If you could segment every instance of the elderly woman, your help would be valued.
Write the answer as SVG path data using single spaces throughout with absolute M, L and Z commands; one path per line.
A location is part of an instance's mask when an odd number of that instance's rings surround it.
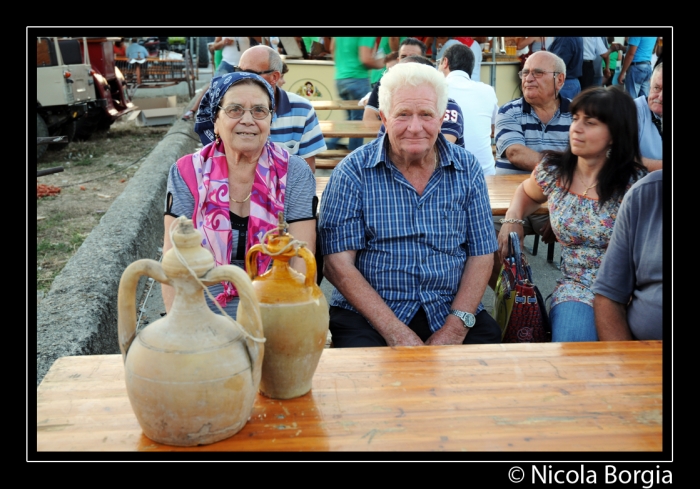
M 298 240 L 306 242 L 308 250 L 315 253 L 315 222 L 317 199 L 315 193 L 315 179 L 304 159 L 291 155 L 283 148 L 268 141 L 274 108 L 274 93 L 268 83 L 258 75 L 240 72 L 214 78 L 202 100 L 197 115 L 195 129 L 205 145 L 199 152 L 181 158 L 171 167 L 168 180 L 164 222 L 165 228 L 163 252 L 172 248 L 169 232 L 173 220 L 183 215 L 191 219 L 203 238 L 203 246 L 213 253 L 216 265 L 233 264 L 243 267 L 246 253 L 251 246 L 260 242 L 266 232 L 276 227 L 279 213 L 283 211 L 291 234 Z M 238 302 L 235 289 L 229 282 L 210 286 L 210 290 L 229 315 L 234 316 Z M 174 294 L 172 287 L 163 286 L 163 295 L 166 311 L 170 310 Z M 291 265 L 304 273 L 305 268 L 302 260 L 294 259 Z M 215 313 L 219 311 L 205 293 L 209 306 Z M 263 260 L 258 269 L 264 270 L 270 260 Z
M 529 178 L 518 187 L 505 217 L 499 236 L 499 246 L 501 258 L 507 255 L 509 232 L 517 232 L 523 238 L 523 219 L 547 201 L 552 229 L 562 249 L 561 277 L 553 293 L 550 314 L 553 341 L 597 341 L 597 336 L 593 309 L 593 295 L 591 289 L 612 234 L 614 222 L 623 197 L 632 184 L 647 173 L 642 164 L 637 134 L 636 108 L 631 97 L 620 89 L 596 87 L 585 90 L 575 97 L 570 107 L 573 116 L 569 131 L 569 145 L 564 152 L 544 152 L 545 156 Z

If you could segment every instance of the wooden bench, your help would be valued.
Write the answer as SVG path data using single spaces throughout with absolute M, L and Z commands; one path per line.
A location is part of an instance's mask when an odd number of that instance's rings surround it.
M 315 155 L 317 159 L 321 158 L 322 159 L 326 158 L 327 159 L 341 159 L 348 155 L 351 152 L 347 149 L 336 149 L 334 150 L 328 150 L 320 152 Z
M 342 158 L 317 158 L 315 161 L 315 167 L 318 169 L 334 169 L 338 163 L 342 162 Z

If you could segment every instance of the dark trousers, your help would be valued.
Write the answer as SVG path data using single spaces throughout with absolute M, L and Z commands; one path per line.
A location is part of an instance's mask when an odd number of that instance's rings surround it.
M 386 341 L 369 323 L 363 316 L 358 313 L 339 307 L 330 306 L 330 329 L 332 336 L 333 346 L 338 348 L 353 347 L 364 347 L 387 346 Z M 465 337 L 463 344 L 501 343 L 501 330 L 499 324 L 484 310 L 475 316 L 476 322 Z M 408 325 L 419 337 L 424 343 L 432 334 L 425 312 L 421 306 Z
M 582 75 L 579 79 L 582 91 L 589 87 L 593 85 L 595 76 L 594 61 L 584 60 L 582 66 Z M 597 62 L 601 62 L 600 60 Z

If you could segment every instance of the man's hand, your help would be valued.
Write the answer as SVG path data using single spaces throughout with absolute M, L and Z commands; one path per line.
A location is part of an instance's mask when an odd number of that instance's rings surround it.
M 397 319 L 397 324 L 392 327 L 383 328 L 381 334 L 387 343 L 388 346 L 424 346 L 423 341 L 419 338 L 417 334 L 406 325 Z
M 431 335 L 425 343 L 427 345 L 461 345 L 468 332 L 468 329 L 464 327 L 463 322 L 458 318 L 451 314 L 446 317 L 445 324 L 439 330 Z

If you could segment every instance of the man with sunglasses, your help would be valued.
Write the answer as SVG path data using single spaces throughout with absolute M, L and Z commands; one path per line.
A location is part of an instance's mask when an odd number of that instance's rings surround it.
M 495 133 L 496 143 L 496 174 L 523 173 L 530 173 L 542 159 L 542 152 L 546 150 L 564 151 L 569 143 L 569 127 L 573 118 L 569 108 L 570 100 L 559 93 L 567 77 L 566 65 L 560 57 L 548 51 L 536 51 L 528 57 L 523 68 L 519 73 L 522 83 L 523 97 L 504 104 L 499 110 L 496 119 Z M 525 219 L 524 230 L 525 234 L 537 234 L 543 236 L 543 242 L 550 243 L 554 238 L 547 215 L 532 215 Z M 489 283 L 494 290 L 500 268 L 500 262 L 497 256 Z M 494 216 L 494 223 L 497 233 L 500 229 L 502 216 Z
M 304 98 L 293 93 L 287 92 L 277 86 L 284 68 L 284 64 L 279 54 L 273 49 L 267 46 L 259 45 L 247 49 L 241 56 L 237 70 L 257 74 L 267 81 L 275 91 L 275 111 L 270 130 L 270 140 L 286 148 L 290 154 L 297 155 L 305 160 L 315 172 L 315 155 L 327 149 L 315 111 L 309 102 Z

